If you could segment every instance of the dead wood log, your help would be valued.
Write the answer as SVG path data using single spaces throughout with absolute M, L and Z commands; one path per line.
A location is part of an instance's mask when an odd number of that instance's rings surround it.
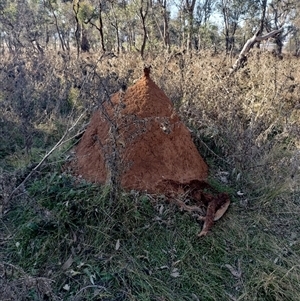
M 241 51 L 237 59 L 230 70 L 230 75 L 232 74 L 244 66 L 244 65 L 247 60 L 247 54 L 250 50 L 255 44 L 255 43 L 263 41 L 268 39 L 277 35 L 283 31 L 283 27 L 279 28 L 281 29 L 274 30 L 262 36 L 259 36 L 259 31 L 256 32 L 252 38 L 248 39 Z

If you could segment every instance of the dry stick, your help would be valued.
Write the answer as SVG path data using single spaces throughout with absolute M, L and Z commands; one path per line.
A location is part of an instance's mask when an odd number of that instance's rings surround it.
M 30 172 L 26 177 L 12 192 L 8 198 L 7 202 L 9 202 L 12 198 L 15 193 L 19 190 L 21 186 L 25 184 L 30 177 L 31 177 L 34 172 L 38 170 L 38 169 L 44 162 L 58 147 L 64 143 L 64 141 L 63 141 L 69 132 L 71 132 L 75 126 L 76 126 L 80 119 L 84 116 L 85 112 L 83 113 L 82 113 L 71 127 L 67 130 L 66 131 L 61 138 L 55 145 L 43 158 Z
M 227 164 L 230 165 L 230 163 L 215 153 L 205 142 L 198 137 L 200 139 L 200 143 L 202 143 L 208 150 L 209 151 L 215 156 L 222 161 Z
M 32 175 L 44 162 L 56 149 L 64 143 L 68 141 L 73 138 L 73 137 L 72 137 L 65 141 L 63 141 L 64 139 L 67 135 L 76 125 L 86 112 L 88 110 L 86 109 L 78 118 L 72 126 L 66 131 L 62 137 L 56 144 L 43 158 L 31 171 L 26 177 L 12 192 L 8 198 L 7 201 L 8 203 L 12 198 L 13 196 L 19 189 Z M 101 55 L 97 62 L 101 61 L 103 57 L 103 55 Z M 86 81 L 89 74 L 92 74 L 90 73 L 85 77 L 85 81 Z M 93 69 L 94 70 L 95 70 L 97 65 L 96 63 Z M 78 135 L 77 133 L 74 137 L 75 137 Z M 82 89 L 81 87 L 80 91 L 80 93 Z

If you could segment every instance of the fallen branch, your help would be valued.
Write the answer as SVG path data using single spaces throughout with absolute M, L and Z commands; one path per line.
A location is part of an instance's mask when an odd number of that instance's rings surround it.
M 256 32 L 252 38 L 248 39 L 240 53 L 237 59 L 233 65 L 230 71 L 230 75 L 238 70 L 242 67 L 243 67 L 245 62 L 247 61 L 247 57 L 246 55 L 255 44 L 256 42 L 260 42 L 264 40 L 266 40 L 274 36 L 275 36 L 283 31 L 283 27 L 279 28 L 281 29 L 275 30 L 274 30 L 265 35 L 261 36 L 258 36 L 259 32 L 259 31 Z
M 7 200 L 7 202 L 9 202 L 17 191 L 19 190 L 22 185 L 24 185 L 33 174 L 36 170 L 37 171 L 40 167 L 51 154 L 60 146 L 64 143 L 64 140 L 67 135 L 71 132 L 78 123 L 80 119 L 84 116 L 85 112 L 83 112 L 77 119 L 71 127 L 65 131 L 65 132 L 61 138 L 55 145 L 42 159 L 29 173 L 26 177 L 12 192 L 9 196 Z

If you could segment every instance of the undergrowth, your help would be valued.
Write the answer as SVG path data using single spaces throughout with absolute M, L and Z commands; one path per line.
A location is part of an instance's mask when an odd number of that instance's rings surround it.
M 300 300 L 299 287 L 300 274 L 299 169 L 299 89 L 298 60 L 290 57 L 279 60 L 268 54 L 260 54 L 253 51 L 246 67 L 230 78 L 226 75 L 230 62 L 227 58 L 208 55 L 172 55 L 147 59 L 152 65 L 152 78 L 172 100 L 182 119 L 189 128 L 198 149 L 210 167 L 209 183 L 217 190 L 229 193 L 232 201 L 228 211 L 205 238 L 196 237 L 202 225 L 186 213 L 181 212 L 162 195 L 155 196 L 135 191 L 119 193 L 118 202 L 110 203 L 110 187 L 93 185 L 70 175 L 62 169 L 77 138 L 76 134 L 84 130 L 92 111 L 124 82 L 130 85 L 141 75 L 143 63 L 131 55 L 117 58 L 93 57 L 64 60 L 58 56 L 51 62 L 50 57 L 25 57 L 26 63 L 22 64 L 21 75 L 17 71 L 18 60 L 9 58 L 1 61 L 1 92 L 0 179 L 1 200 L 0 215 L 0 292 L 1 300 L 175 300 L 255 300 L 260 301 Z M 12 191 L 53 146 L 76 119 L 84 111 L 86 115 L 70 135 L 66 144 L 56 150 L 10 200 L 9 196 Z M 45 81 L 41 81 L 32 70 L 37 63 Z M 24 80 L 15 82 L 14 90 L 10 88 L 12 79 Z

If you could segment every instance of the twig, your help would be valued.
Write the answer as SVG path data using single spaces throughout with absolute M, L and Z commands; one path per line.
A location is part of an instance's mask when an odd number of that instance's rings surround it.
M 62 137 L 61 138 L 55 145 L 42 159 L 30 172 L 26 177 L 12 192 L 8 198 L 7 202 L 9 202 L 17 191 L 19 190 L 21 186 L 25 184 L 30 177 L 31 177 L 33 173 L 39 169 L 39 168 L 52 153 L 60 146 L 64 143 L 64 140 L 68 133 L 72 131 L 79 121 L 84 115 L 86 111 L 84 111 L 78 118 L 70 128 L 66 130 Z
M 201 142 L 208 150 L 209 151 L 215 156 L 222 161 L 227 164 L 230 165 L 230 163 L 215 153 L 203 140 L 199 139 L 200 140 L 200 144 Z

